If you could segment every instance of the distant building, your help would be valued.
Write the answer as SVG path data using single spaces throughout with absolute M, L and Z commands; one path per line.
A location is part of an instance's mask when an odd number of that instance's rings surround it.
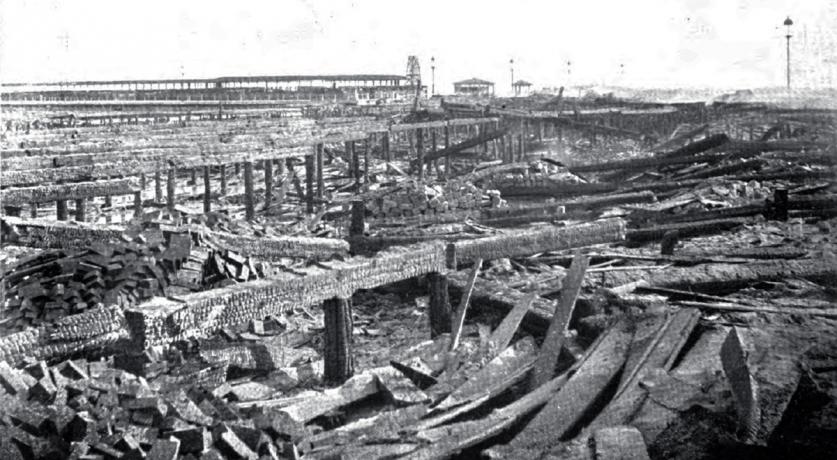
M 513 83 L 513 90 L 514 96 L 524 97 L 530 95 L 532 86 L 532 83 L 528 82 L 524 80 L 519 80 Z
M 454 83 L 454 91 L 456 95 L 468 96 L 485 97 L 494 96 L 494 83 L 492 82 L 476 78 L 472 78 Z

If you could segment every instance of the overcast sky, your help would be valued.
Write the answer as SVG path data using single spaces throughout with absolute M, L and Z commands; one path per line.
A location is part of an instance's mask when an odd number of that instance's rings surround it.
M 436 92 L 452 92 L 452 81 L 473 77 L 495 81 L 498 94 L 510 90 L 509 58 L 515 60 L 515 76 L 532 82 L 538 87 L 586 83 L 611 84 L 641 87 L 698 87 L 739 88 L 783 85 L 785 76 L 784 19 L 787 14 L 795 21 L 791 46 L 795 86 L 837 86 L 837 0 L 588 0 L 566 1 L 360 0 L 351 1 L 289 0 L 178 1 L 174 0 L 118 1 L 112 0 L 0 0 L 0 80 L 9 81 L 91 80 L 285 74 L 381 73 L 404 74 L 408 55 L 419 56 L 425 84 L 430 85 L 430 56 L 436 56 Z M 572 62 L 569 78 L 567 60 Z

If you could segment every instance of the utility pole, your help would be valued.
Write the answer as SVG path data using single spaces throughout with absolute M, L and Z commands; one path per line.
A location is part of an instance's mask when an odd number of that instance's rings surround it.
M 431 80 L 432 78 L 431 85 L 431 96 L 435 95 L 435 57 L 431 57 L 431 76 L 432 74 Z
M 511 84 L 512 94 L 514 97 L 514 60 L 510 59 L 509 64 L 510 64 L 511 80 Z
M 791 36 L 790 29 L 794 22 L 787 16 L 783 24 L 786 28 L 786 76 L 787 88 L 788 94 L 790 94 L 791 88 L 791 78 L 790 55 L 790 42 Z

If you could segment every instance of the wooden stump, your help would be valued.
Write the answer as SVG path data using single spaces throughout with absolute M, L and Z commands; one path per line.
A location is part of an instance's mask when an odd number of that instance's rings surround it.
M 352 338 L 353 325 L 350 299 L 333 298 L 323 302 L 325 331 L 324 344 L 324 381 L 330 384 L 340 385 L 353 375 Z
M 429 314 L 431 335 L 431 339 L 443 333 L 451 332 L 451 326 L 452 314 L 448 288 L 448 277 L 438 272 L 428 273 L 429 293 Z

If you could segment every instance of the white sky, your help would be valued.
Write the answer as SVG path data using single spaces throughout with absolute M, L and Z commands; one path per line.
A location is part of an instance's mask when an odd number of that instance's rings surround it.
M 436 56 L 436 92 L 451 93 L 453 81 L 475 77 L 495 81 L 498 94 L 510 91 L 509 58 L 515 59 L 515 79 L 524 78 L 539 87 L 567 84 L 567 60 L 573 61 L 569 84 L 593 83 L 645 87 L 697 87 L 740 88 L 784 85 L 785 56 L 783 19 L 789 14 L 795 22 L 791 44 L 795 86 L 836 86 L 837 72 L 837 0 L 587 0 L 567 1 L 377 0 L 335 1 L 313 0 L 236 0 L 230 1 L 0 0 L 0 80 L 5 81 L 36 81 L 198 77 L 236 75 L 366 73 L 404 74 L 408 55 L 419 55 L 425 84 L 430 85 L 430 56 Z

